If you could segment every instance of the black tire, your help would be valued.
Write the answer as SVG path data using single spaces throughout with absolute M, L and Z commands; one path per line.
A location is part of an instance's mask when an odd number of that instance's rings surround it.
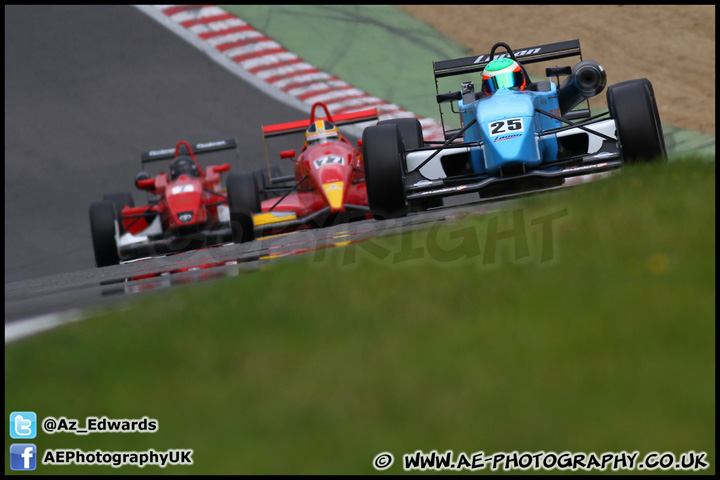
M 259 199 L 264 200 L 279 196 L 277 193 L 263 191 L 271 186 L 270 179 L 268 172 L 267 167 L 261 167 L 252 171 L 255 177 L 257 187 L 262 191 L 259 194 Z M 279 165 L 271 165 L 270 168 L 271 174 L 273 178 L 282 176 Z
M 421 124 L 417 118 L 402 118 L 390 119 L 378 122 L 377 125 L 393 124 L 397 125 L 401 133 L 405 150 L 424 147 L 424 138 Z M 409 212 L 423 212 L 431 208 L 443 206 L 443 199 L 437 196 L 436 198 L 424 201 L 409 203 Z
M 417 118 L 397 118 L 378 122 L 377 125 L 395 124 L 400 129 L 403 139 L 405 149 L 412 149 L 424 147 L 424 139 L 420 122 Z
M 110 201 L 114 204 L 116 219 L 118 219 L 118 223 L 119 233 L 122 235 L 124 232 L 123 223 L 121 220 L 121 213 L 124 207 L 127 206 L 134 207 L 134 201 L 132 196 L 130 192 L 124 191 L 126 192 L 116 192 L 110 193 L 103 195 L 103 200 Z
M 92 203 L 89 211 L 92 240 L 96 264 L 99 267 L 119 264 L 120 260 L 116 240 L 116 223 L 115 208 L 113 202 L 107 200 Z
M 623 156 L 623 161 L 630 163 L 643 161 L 647 162 L 667 160 L 666 148 L 660 119 L 651 82 L 644 78 L 622 82 L 609 87 L 607 93 L 608 106 L 611 116 L 615 119 L 617 136 Z
M 230 173 L 227 178 L 226 185 L 233 241 L 236 243 L 241 243 L 254 240 L 255 238 L 254 232 L 253 213 L 260 213 L 261 206 L 254 173 L 250 171 Z
M 405 192 L 404 177 L 404 152 L 403 139 L 399 127 L 395 124 L 386 124 L 369 127 L 364 130 L 362 140 L 365 178 L 367 189 L 368 201 L 372 215 L 376 219 L 387 219 L 405 216 L 408 212 L 408 205 Z

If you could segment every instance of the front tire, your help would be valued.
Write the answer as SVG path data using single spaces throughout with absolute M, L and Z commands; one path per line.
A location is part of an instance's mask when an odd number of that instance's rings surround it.
M 404 147 L 406 149 L 412 149 L 424 147 L 424 139 L 421 125 L 418 119 L 413 117 L 414 118 L 402 118 L 390 119 L 378 122 L 377 125 L 383 125 L 392 124 L 397 125 L 402 135 Z
M 272 186 L 268 173 L 268 169 L 265 167 L 261 167 L 253 170 L 257 187 L 263 192 L 259 193 L 260 200 L 266 200 L 270 198 L 277 197 L 277 193 L 266 191 L 267 188 Z M 283 176 L 278 165 L 275 164 L 270 166 L 270 172 L 273 178 Z
M 399 118 L 384 120 L 377 123 L 377 125 L 384 125 L 393 124 L 397 126 L 402 136 L 404 149 L 414 149 L 424 147 L 424 137 L 421 124 L 417 118 Z M 422 212 L 426 211 L 430 208 L 443 207 L 443 200 L 440 196 L 435 198 L 409 203 L 408 212 Z
M 114 205 L 116 218 L 118 221 L 118 227 L 121 235 L 124 233 L 124 228 L 121 216 L 122 211 L 125 206 L 134 207 L 134 203 L 133 198 L 130 192 L 127 191 L 123 192 L 117 192 L 105 194 L 103 196 L 103 200 L 111 201 Z
M 89 210 L 91 232 L 96 265 L 100 267 L 119 264 L 120 259 L 117 246 L 116 235 L 116 224 L 115 207 L 112 201 L 106 200 L 92 203 Z
M 375 219 L 385 219 L 401 217 L 408 213 L 408 205 L 405 192 L 404 177 L 404 151 L 403 140 L 397 124 L 383 124 L 366 128 L 363 133 L 362 143 L 363 147 L 364 169 L 368 200 L 371 212 Z
M 609 87 L 607 93 L 607 100 L 610 113 L 616 124 L 617 137 L 622 151 L 623 161 L 630 163 L 641 162 L 666 161 L 667 157 L 664 138 L 660 119 L 651 82 L 644 78 L 618 83 Z
M 249 171 L 235 172 L 228 175 L 226 183 L 229 210 L 233 241 L 236 243 L 244 243 L 255 239 L 254 231 L 253 214 L 260 211 L 260 200 L 258 192 L 254 173 Z

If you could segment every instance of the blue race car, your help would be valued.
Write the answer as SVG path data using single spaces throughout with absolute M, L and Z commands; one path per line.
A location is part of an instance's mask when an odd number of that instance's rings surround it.
M 582 61 L 579 39 L 512 51 L 506 43 L 496 43 L 488 54 L 432 63 L 445 141 L 425 141 L 417 118 L 403 118 L 386 120 L 364 130 L 362 139 L 368 199 L 372 215 L 377 219 L 402 217 L 412 209 L 424 209 L 442 204 L 442 197 L 478 191 L 481 198 L 489 198 L 560 186 L 567 177 L 607 171 L 618 168 L 625 162 L 662 161 L 667 158 L 663 134 L 652 85 L 647 79 L 636 79 L 612 85 L 606 90 L 609 111 L 591 116 L 588 99 L 602 92 L 606 84 L 606 73 L 600 64 L 591 60 Z M 533 82 L 523 65 L 579 55 L 580 61 L 576 65 L 547 67 L 545 73 L 549 80 Z M 438 93 L 438 78 L 475 74 L 482 72 L 482 86 L 477 91 L 471 77 L 461 83 L 460 91 Z M 446 128 L 441 104 L 450 103 L 460 118 L 460 128 Z M 494 53 L 503 48 L 505 53 Z

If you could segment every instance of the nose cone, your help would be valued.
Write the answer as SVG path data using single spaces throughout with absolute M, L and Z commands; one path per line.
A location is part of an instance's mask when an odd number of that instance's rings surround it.
M 323 191 L 330 206 L 333 211 L 341 209 L 343 205 L 344 197 L 344 182 L 338 181 L 339 182 L 323 183 Z
M 180 226 L 186 226 L 204 222 L 206 221 L 207 217 L 205 210 L 201 207 L 202 199 L 202 186 L 197 182 L 191 182 L 187 183 L 178 183 L 172 186 L 166 194 L 166 198 L 173 224 Z

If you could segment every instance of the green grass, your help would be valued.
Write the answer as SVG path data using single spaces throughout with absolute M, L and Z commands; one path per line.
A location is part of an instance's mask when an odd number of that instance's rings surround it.
M 312 255 L 274 262 L 264 271 L 190 287 L 179 287 L 138 302 L 123 311 L 108 310 L 90 319 L 5 346 L 6 423 L 11 410 L 34 410 L 40 420 L 48 416 L 82 419 L 88 416 L 158 419 L 158 433 L 76 435 L 40 433 L 35 441 L 41 453 L 48 448 L 118 451 L 193 449 L 194 466 L 146 467 L 38 466 L 36 473 L 373 474 L 372 460 L 379 452 L 392 452 L 396 463 L 386 473 L 402 473 L 402 455 L 416 450 L 446 452 L 622 452 L 707 452 L 708 473 L 715 472 L 715 164 L 690 159 L 662 165 L 631 166 L 609 179 L 550 194 L 524 197 L 507 212 L 468 216 L 459 222 L 372 240 L 375 250 L 353 245 L 330 250 L 320 263 Z M 400 262 L 403 242 L 416 246 L 412 260 Z M 381 259 L 372 253 L 379 248 L 392 253 Z M 356 261 L 343 264 L 354 251 Z

